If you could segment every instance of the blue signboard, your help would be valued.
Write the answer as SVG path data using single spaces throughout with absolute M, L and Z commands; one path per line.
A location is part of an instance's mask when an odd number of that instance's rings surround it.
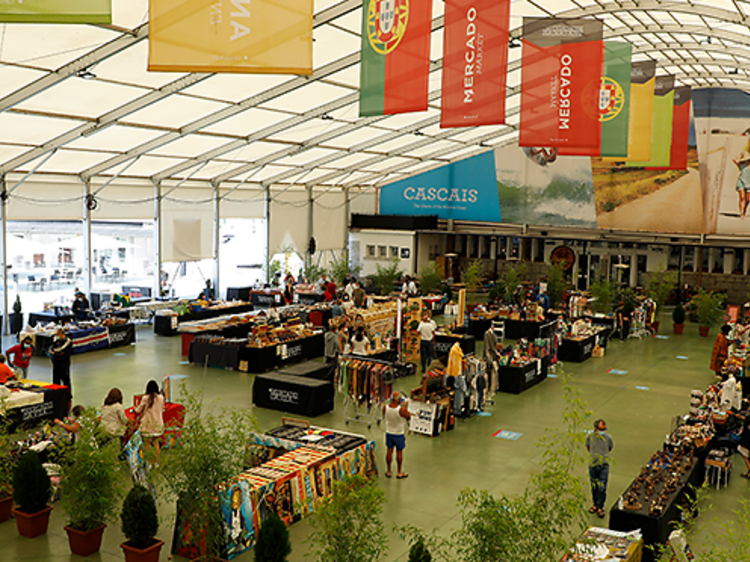
M 491 222 L 501 222 L 501 217 L 495 166 L 495 156 L 493 151 L 485 153 L 426 172 L 405 180 L 399 181 L 382 187 L 380 195 L 380 213 L 399 215 L 437 215 L 441 218 Z

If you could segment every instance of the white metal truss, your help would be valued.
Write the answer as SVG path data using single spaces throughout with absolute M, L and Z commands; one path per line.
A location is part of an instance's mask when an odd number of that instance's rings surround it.
M 468 129 L 439 129 L 442 3 L 434 3 L 430 110 L 420 114 L 357 118 L 361 0 L 336 2 L 322 2 L 315 12 L 315 51 L 320 50 L 312 75 L 285 78 L 233 76 L 202 73 L 145 76 L 145 40 L 148 35 L 148 22 L 119 20 L 109 27 L 74 26 L 84 38 L 91 29 L 92 43 L 83 38 L 69 50 L 23 59 L 21 42 L 35 38 L 10 34 L 0 46 L 0 175 L 63 174 L 80 176 L 84 181 L 105 181 L 112 176 L 146 178 L 156 182 L 189 178 L 202 183 L 236 185 L 250 173 L 255 187 L 300 185 L 330 187 L 375 186 L 495 147 L 517 142 L 518 94 L 521 49 L 510 49 L 507 125 L 466 134 Z M 512 4 L 512 39 L 521 39 L 521 16 L 598 17 L 605 23 L 605 37 L 633 42 L 635 59 L 656 59 L 660 71 L 676 75 L 678 85 L 746 87 L 749 77 L 746 67 L 750 54 L 750 4 L 742 0 L 607 1 L 593 0 L 520 0 Z M 100 98 L 102 111 L 68 110 L 76 91 L 83 97 L 96 88 L 121 96 L 121 103 L 111 104 Z M 222 86 L 232 87 L 232 81 L 249 86 L 247 95 L 225 95 Z M 123 75 L 98 75 L 100 67 L 123 63 Z M 50 123 L 49 131 L 26 132 L 25 123 L 38 126 L 40 119 Z M 155 107 L 176 111 L 183 106 L 190 108 L 183 115 L 164 117 Z M 147 0 L 114 0 L 115 7 L 135 4 L 145 9 Z M 2 90 L 5 75 L 11 75 L 17 87 Z M 119 132 L 134 142 L 121 147 Z M 83 80 L 85 71 L 95 75 L 92 80 Z M 141 63 L 132 64 L 135 52 Z M 294 106 L 301 99 L 307 106 Z

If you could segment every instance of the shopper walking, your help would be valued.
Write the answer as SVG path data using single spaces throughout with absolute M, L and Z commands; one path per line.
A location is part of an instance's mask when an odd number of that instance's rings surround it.
M 606 493 L 609 473 L 609 455 L 613 448 L 614 444 L 612 437 L 607 432 L 607 426 L 605 420 L 599 419 L 594 424 L 595 431 L 587 436 L 586 443 L 587 450 L 590 455 L 589 473 L 591 485 L 593 504 L 589 510 L 590 514 L 596 513 L 601 519 L 605 516 Z
M 21 378 L 26 379 L 28 374 L 28 370 L 33 353 L 33 347 L 31 338 L 27 336 L 22 339 L 20 343 L 11 347 L 6 350 L 6 356 L 10 361 L 11 367 L 21 374 Z
M 164 431 L 164 423 L 163 419 L 164 407 L 164 399 L 159 390 L 158 383 L 154 380 L 150 380 L 147 384 L 145 393 L 135 410 L 136 415 L 140 416 L 139 429 L 143 438 L 155 449 L 155 456 L 158 456 L 160 449 L 160 441 Z
M 435 357 L 434 348 L 435 331 L 437 330 L 437 326 L 432 318 L 429 310 L 425 310 L 420 323 L 417 328 L 420 335 L 420 354 L 423 374 L 427 372 L 427 367 Z
M 70 392 L 71 399 L 72 397 L 72 388 L 70 376 L 70 367 L 73 348 L 72 340 L 66 333 L 62 327 L 58 327 L 54 338 L 49 350 L 52 362 L 53 369 L 52 374 L 53 384 L 67 386 Z
M 411 418 L 407 402 L 396 390 L 391 395 L 390 400 L 384 407 L 385 431 L 385 438 L 387 451 L 386 456 L 386 471 L 385 476 L 389 478 L 393 475 L 391 467 L 394 449 L 396 449 L 397 475 L 397 479 L 403 479 L 408 477 L 408 473 L 403 471 L 403 451 L 405 447 L 405 421 Z
M 710 367 L 718 377 L 723 378 L 722 369 L 728 356 L 729 348 L 729 334 L 731 331 L 731 326 L 725 324 L 721 329 L 715 340 L 711 357 Z

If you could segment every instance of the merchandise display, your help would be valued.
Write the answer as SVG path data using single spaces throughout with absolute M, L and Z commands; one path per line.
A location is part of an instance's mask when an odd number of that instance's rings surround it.
M 454 343 L 458 343 L 465 354 L 475 353 L 476 347 L 476 340 L 475 336 L 466 334 L 463 327 L 457 327 L 455 323 L 439 326 L 435 334 L 434 348 L 436 357 L 447 356 Z
M 356 309 L 355 314 L 360 314 L 363 318 L 366 329 L 366 335 L 371 342 L 379 336 L 384 340 L 389 337 L 392 337 L 395 333 L 395 323 L 398 310 L 398 304 L 397 300 L 393 299 L 380 298 L 375 300 L 367 309 Z
M 173 336 L 178 334 L 178 327 L 182 323 L 217 317 L 230 314 L 238 314 L 253 310 L 253 304 L 240 301 L 217 301 L 207 306 L 191 301 L 187 302 L 181 301 L 173 308 L 157 310 L 154 319 L 154 333 L 163 336 Z
M 402 338 L 403 344 L 401 350 L 401 357 L 403 361 L 419 363 L 420 359 L 420 335 L 417 329 L 422 319 L 422 298 L 410 298 L 404 302 L 402 316 L 403 333 Z
M 323 294 L 316 289 L 318 288 L 311 284 L 296 284 L 294 287 L 294 296 L 293 298 L 295 303 L 303 304 L 307 305 L 314 304 L 324 301 L 325 299 Z
M 562 338 L 559 347 L 558 354 L 559 360 L 573 362 L 583 362 L 591 357 L 595 347 L 606 348 L 608 334 L 609 332 L 606 327 L 594 325 L 590 322 L 581 318 L 569 325 L 560 319 L 558 322 Z
M 563 557 L 562 562 L 640 562 L 642 558 L 643 546 L 643 540 L 638 531 L 625 533 L 597 527 L 589 527 L 570 551 Z
M 365 423 L 371 426 L 373 422 L 380 423 L 383 415 L 379 408 L 388 398 L 391 394 L 394 380 L 407 370 L 391 362 L 352 355 L 344 355 L 339 358 L 334 380 L 339 392 L 345 394 L 344 406 L 344 417 L 347 424 L 353 421 Z
M 73 344 L 73 355 L 101 349 L 125 346 L 135 342 L 136 338 L 135 325 L 119 317 L 108 316 L 100 319 L 66 323 L 63 328 L 72 340 Z M 26 327 L 19 336 L 19 340 L 30 337 L 34 348 L 34 356 L 45 356 L 60 325 L 56 324 L 47 324 L 44 326 Z
M 514 345 L 498 349 L 498 391 L 519 394 L 547 378 L 549 366 L 556 361 L 552 353 L 552 340 L 548 338 L 539 338 L 530 343 L 524 338 L 518 340 Z
M 11 431 L 24 424 L 33 425 L 43 420 L 64 418 L 68 413 L 70 405 L 70 392 L 69 387 L 30 380 L 11 381 L 4 385 L 0 385 L 0 407 L 4 408 L 11 423 Z

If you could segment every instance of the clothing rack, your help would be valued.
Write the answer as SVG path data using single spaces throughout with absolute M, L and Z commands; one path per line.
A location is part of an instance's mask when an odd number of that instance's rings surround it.
M 353 422 L 366 423 L 370 429 L 373 423 L 380 424 L 383 418 L 381 406 L 391 394 L 393 380 L 395 380 L 394 364 L 388 361 L 368 358 L 364 356 L 347 354 L 339 356 L 335 377 L 335 383 L 340 392 L 345 393 L 344 404 L 344 413 L 345 423 Z M 367 364 L 383 366 L 381 369 L 366 368 Z

